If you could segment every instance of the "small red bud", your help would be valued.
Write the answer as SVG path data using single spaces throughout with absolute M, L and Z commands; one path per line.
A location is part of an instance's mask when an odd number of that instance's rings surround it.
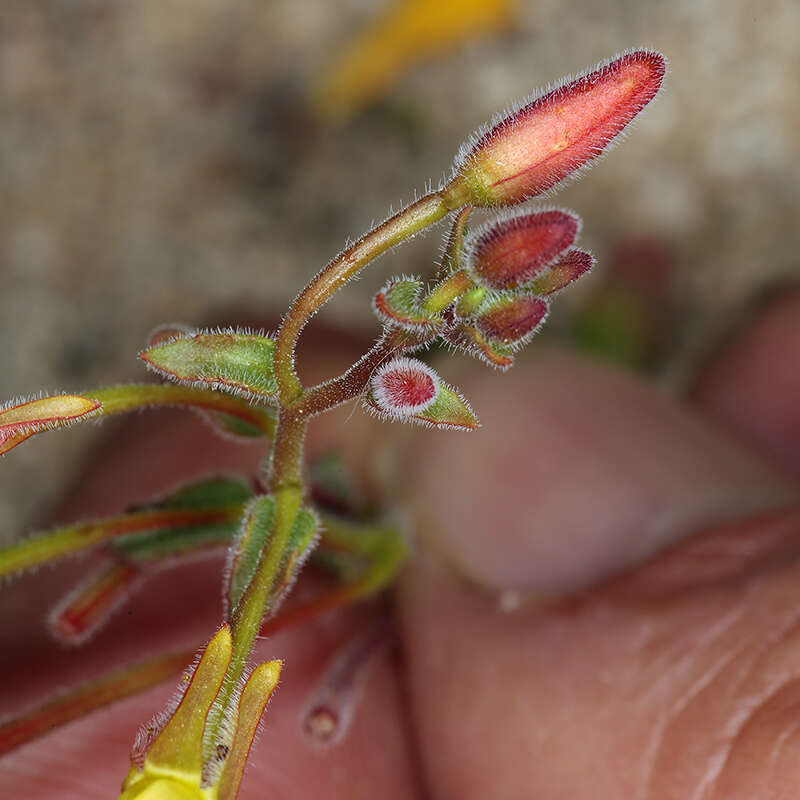
M 560 255 L 554 264 L 549 267 L 546 272 L 531 282 L 526 288 L 535 294 L 542 296 L 548 296 L 561 290 L 576 280 L 591 269 L 596 261 L 589 252 L 573 248 Z
M 524 342 L 532 336 L 545 321 L 548 311 L 548 302 L 534 295 L 520 295 L 500 303 L 480 315 L 476 321 L 477 328 L 488 339 L 504 344 L 515 344 Z
M 468 266 L 477 281 L 487 286 L 500 289 L 509 289 L 528 282 L 574 242 L 580 228 L 580 219 L 572 213 L 558 209 L 551 209 L 534 213 L 518 214 L 495 221 L 475 231 L 468 239 L 466 246 L 468 254 Z
M 453 179 L 445 190 L 445 200 L 453 208 L 466 204 L 493 206 L 514 204 L 547 191 L 598 157 L 609 144 L 641 111 L 653 98 L 661 87 L 666 69 L 666 59 L 657 51 L 637 50 L 622 55 L 576 78 L 540 95 L 464 146 L 455 163 Z
M 423 362 L 411 358 L 399 357 L 390 361 L 378 370 L 372 380 L 372 390 L 374 398 L 381 411 L 395 418 L 410 416 L 422 410 L 433 401 L 439 390 L 439 379 L 437 374 Z

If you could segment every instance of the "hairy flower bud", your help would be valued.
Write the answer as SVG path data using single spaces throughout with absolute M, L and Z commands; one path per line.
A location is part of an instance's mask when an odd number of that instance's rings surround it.
M 409 416 L 423 409 L 433 401 L 439 391 L 439 379 L 437 374 L 423 362 L 414 359 L 399 357 L 382 366 L 376 373 L 372 381 L 372 389 L 375 400 L 380 408 L 393 417 L 402 417 Z
M 476 322 L 476 327 L 488 339 L 507 345 L 521 344 L 529 340 L 545 322 L 549 307 L 547 301 L 533 295 L 519 295 L 500 302 L 479 316 Z
M 498 206 L 514 204 L 547 191 L 599 156 L 609 144 L 657 94 L 666 72 L 666 59 L 658 51 L 636 50 L 599 65 L 593 70 L 539 95 L 464 145 L 455 162 L 453 178 L 445 190 L 444 199 L 452 209 L 468 203 L 483 206 Z
M 536 295 L 547 296 L 557 293 L 572 283 L 592 268 L 595 262 L 593 256 L 588 252 L 576 248 L 572 248 L 561 254 L 553 264 L 549 265 L 545 272 L 537 277 L 530 283 L 524 287 Z
M 558 209 L 549 209 L 533 213 L 517 214 L 496 220 L 477 230 L 468 237 L 466 244 L 468 268 L 476 282 L 492 288 L 509 289 L 522 285 L 531 280 L 561 253 L 573 244 L 580 228 L 580 219 L 573 213 Z

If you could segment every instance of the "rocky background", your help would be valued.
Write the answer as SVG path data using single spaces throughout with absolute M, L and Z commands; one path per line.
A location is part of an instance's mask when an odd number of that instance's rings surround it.
M 385 19 L 405 3 L 361 0 L 126 0 L 2 0 L 0 27 L 0 397 L 88 387 L 144 377 L 135 355 L 152 328 L 165 321 L 200 324 L 277 316 L 307 279 L 351 238 L 447 172 L 459 143 L 491 114 L 537 87 L 632 46 L 645 45 L 665 51 L 672 64 L 666 91 L 626 140 L 584 179 L 561 192 L 556 202 L 576 209 L 586 220 L 581 242 L 599 257 L 598 273 L 579 291 L 559 302 L 550 334 L 656 373 L 677 388 L 701 355 L 764 289 L 800 277 L 800 5 L 793 0 L 524 0 L 486 3 L 502 21 L 462 37 L 430 36 L 424 55 L 407 46 L 395 54 L 396 76 L 347 106 L 329 87 L 353 41 L 370 41 L 381 52 L 399 48 Z M 36 526 L 98 431 L 93 425 L 31 440 L 0 463 L 0 542 Z M 386 257 L 323 312 L 322 320 L 375 331 L 368 299 L 391 273 L 427 273 L 437 253 L 442 228 Z M 410 17 L 425 4 L 407 2 Z

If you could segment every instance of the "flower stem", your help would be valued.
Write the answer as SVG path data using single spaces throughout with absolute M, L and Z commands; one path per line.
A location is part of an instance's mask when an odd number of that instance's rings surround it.
M 439 193 L 431 193 L 405 208 L 372 230 L 336 257 L 307 285 L 294 302 L 285 317 L 278 333 L 274 355 L 274 371 L 279 384 L 281 405 L 287 406 L 302 394 L 302 387 L 294 367 L 294 353 L 297 340 L 306 322 L 324 303 L 354 275 L 379 255 L 400 242 L 441 219 L 451 210 Z
M 292 409 L 312 416 L 339 405 L 360 395 L 365 389 L 374 372 L 387 358 L 423 347 L 436 336 L 436 331 L 411 331 L 398 328 L 391 328 L 386 330 L 369 351 L 343 374 L 338 377 L 305 390 L 301 396 L 291 405 Z

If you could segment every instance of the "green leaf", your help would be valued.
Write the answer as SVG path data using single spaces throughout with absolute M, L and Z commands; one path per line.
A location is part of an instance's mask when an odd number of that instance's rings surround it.
M 239 478 L 224 476 L 210 478 L 183 486 L 150 506 L 154 508 L 175 509 L 201 509 L 243 503 L 251 498 L 253 493 L 247 482 Z
M 226 513 L 229 509 L 241 509 L 254 493 L 242 479 L 227 477 L 214 477 L 184 486 L 161 499 L 146 505 L 142 509 L 153 510 L 201 512 L 219 510 L 218 518 L 210 516 L 205 520 L 192 520 L 187 524 L 172 525 L 135 532 L 114 541 L 109 547 L 125 557 L 139 561 L 155 560 L 169 556 L 186 554 L 198 549 L 226 544 L 234 537 L 239 525 L 238 515 Z
M 271 400 L 276 397 L 278 389 L 273 370 L 274 341 L 265 336 L 243 331 L 202 331 L 177 337 L 166 342 L 145 349 L 139 355 L 153 370 L 173 380 L 244 395 L 258 400 Z

